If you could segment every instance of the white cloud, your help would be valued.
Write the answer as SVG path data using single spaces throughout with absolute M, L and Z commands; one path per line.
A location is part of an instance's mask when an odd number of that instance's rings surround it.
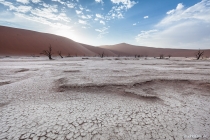
M 125 9 L 130 9 L 132 7 L 136 4 L 137 4 L 137 2 L 129 0 L 111 0 L 112 3 L 117 4 L 123 3 L 122 4 L 127 8 Z
M 55 6 L 50 6 L 47 8 L 40 8 L 40 9 L 38 8 L 31 10 L 31 14 L 35 16 L 44 18 L 48 20 L 57 21 L 59 21 L 70 22 L 70 18 L 68 17 L 67 16 L 65 13 L 61 12 L 58 13 L 58 11 L 57 6 L 53 5 Z
M 10 11 L 21 12 L 21 13 L 25 13 L 29 12 L 32 8 L 31 6 L 27 6 L 23 5 L 19 6 L 15 6 L 10 2 L 4 1 L 0 1 L 0 3 L 4 5 L 4 6 L 8 6 Z
M 82 14 L 82 11 L 76 10 L 77 15 L 78 14 Z
M 149 18 L 149 16 L 144 16 L 144 20 L 145 19 Z
M 13 6 L 14 7 L 12 3 L 11 2 L 3 1 L 5 0 L 0 0 L 0 3 L 4 5 L 4 6 L 8 6 L 9 8 Z
M 118 18 L 118 19 L 123 18 L 123 13 L 122 15 L 123 11 L 123 8 L 125 7 L 121 6 L 113 6 L 111 10 L 109 12 L 106 17 L 107 20 L 109 20 L 113 19 Z
M 131 8 L 136 4 L 139 3 L 134 1 L 128 0 L 111 0 L 112 3 L 115 4 L 112 8 L 108 13 L 105 18 L 106 18 L 106 20 L 116 19 L 120 19 L 124 18 L 124 14 L 127 10 Z
M 64 5 L 66 3 L 60 0 L 53 0 L 51 1 L 59 2 L 59 3 Z
M 44 3 L 39 4 L 46 8 L 51 7 L 49 6 L 51 5 Z
M 176 8 L 177 9 L 173 9 L 167 12 L 166 14 L 172 14 L 183 9 L 184 7 L 185 6 L 181 3 L 179 3 Z
M 68 1 L 66 4 L 68 6 L 66 7 L 73 8 L 77 5 L 74 3 L 72 3 Z
M 136 26 L 138 24 L 134 23 L 133 26 Z
M 103 4 L 104 3 L 103 0 L 95 0 L 95 2 Z
M 99 32 L 99 33 L 98 37 L 101 38 L 106 34 L 110 33 L 106 30 L 110 29 L 108 27 L 104 27 L 100 29 L 95 29 L 95 31 Z
M 183 5 L 179 3 L 174 11 L 175 12 L 167 12 L 167 16 L 163 19 L 161 21 L 158 25 L 159 26 L 164 26 L 168 25 L 173 24 L 176 22 L 181 22 L 187 20 L 199 20 L 207 22 L 210 22 L 210 1 L 208 0 L 202 0 L 202 1 L 186 9 L 183 9 L 184 6 Z
M 100 19 L 100 23 L 104 25 L 105 25 L 105 22 L 101 20 Z
M 142 41 L 140 40 L 151 38 L 151 36 L 154 36 L 155 32 L 156 34 L 158 30 L 150 30 L 146 31 L 141 31 L 141 33 L 137 35 L 136 40 L 138 41 Z
M 30 0 L 34 3 L 38 3 L 42 1 L 41 0 Z
M 184 6 L 182 3 L 179 3 L 176 8 L 176 10 L 180 10 L 185 7 Z
M 31 21 L 36 22 L 50 26 L 54 28 L 61 29 L 71 29 L 71 26 L 63 24 L 58 22 L 54 22 L 54 23 L 49 21 L 46 19 L 42 17 L 32 16 L 30 14 L 30 16 L 20 13 L 14 13 L 17 17 L 26 19 Z
M 96 14 L 97 19 L 98 18 L 103 18 L 101 19 L 105 18 L 100 14 Z
M 117 18 L 118 19 L 124 18 L 123 13 L 127 10 L 125 6 L 123 5 L 119 5 L 121 6 L 113 6 L 112 9 L 111 9 L 106 17 L 106 19 L 110 20 L 113 19 Z
M 24 13 L 28 12 L 33 8 L 30 6 L 18 6 L 15 10 L 15 11 Z
M 86 17 L 89 19 L 93 18 L 92 17 L 92 15 L 87 15 Z
M 169 11 L 168 10 L 167 14 L 171 14 L 175 12 L 175 10 L 173 9 Z
M 79 18 L 78 22 L 81 24 L 82 24 L 86 25 L 87 23 L 87 21 L 81 20 Z
M 93 17 L 90 15 L 81 15 L 80 18 L 85 19 L 91 19 Z
M 176 8 L 167 12 L 166 17 L 162 19 L 159 23 L 156 24 L 155 29 L 147 31 L 143 31 L 136 36 L 136 41 L 139 42 L 139 45 L 144 45 L 158 47 L 162 47 L 183 48 L 191 48 L 196 49 L 201 48 L 205 49 L 209 48 L 210 40 L 210 1 L 208 0 L 202 0 L 202 1 L 190 7 L 185 9 L 183 5 L 182 4 L 178 4 Z
M 65 1 L 67 2 L 60 0 L 53 0 L 51 1 L 58 2 L 63 5 L 67 6 L 69 8 L 74 8 L 77 4 L 69 1 Z
M 80 4 L 79 8 L 82 12 L 85 8 L 83 8 Z
M 16 0 L 16 1 L 24 4 L 28 4 L 29 2 L 29 0 Z

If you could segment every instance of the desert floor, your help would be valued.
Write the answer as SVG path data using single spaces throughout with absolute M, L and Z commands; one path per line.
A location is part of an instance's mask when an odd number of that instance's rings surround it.
M 116 139 L 131 140 L 164 139 L 168 140 L 197 139 L 210 139 L 210 60 L 194 60 L 186 58 L 172 58 L 167 60 L 163 60 L 152 58 L 145 59 L 125 58 L 96 58 L 82 59 L 81 57 L 71 58 L 56 58 L 50 61 L 45 57 L 12 57 L 10 58 L 0 58 L 0 139 L 34 139 L 60 139 L 82 139 L 86 140 L 93 139 L 115 140 Z

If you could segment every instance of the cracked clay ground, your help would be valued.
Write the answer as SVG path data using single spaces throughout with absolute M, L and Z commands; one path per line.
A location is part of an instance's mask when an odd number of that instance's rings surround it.
M 37 58 L 27 57 L 23 58 L 0 58 L 0 140 L 6 139 L 13 140 L 19 139 L 48 140 L 54 139 L 61 140 L 65 139 L 104 140 L 174 140 L 188 140 L 195 139 L 210 140 L 210 61 L 201 61 L 173 58 L 169 60 L 159 60 L 152 58 L 145 59 L 123 58 L 96 58 L 82 59 L 81 57 L 75 58 L 66 58 L 49 61 L 44 57 Z

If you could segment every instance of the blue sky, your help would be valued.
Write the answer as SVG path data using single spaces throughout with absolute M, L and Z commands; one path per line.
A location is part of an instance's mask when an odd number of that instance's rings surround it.
M 13 27 L 32 30 L 42 32 L 55 34 L 67 37 L 78 42 L 94 45 L 111 45 L 121 43 L 128 43 L 130 44 L 154 47 L 175 48 L 210 49 L 210 0 L 0 0 L 0 25 Z

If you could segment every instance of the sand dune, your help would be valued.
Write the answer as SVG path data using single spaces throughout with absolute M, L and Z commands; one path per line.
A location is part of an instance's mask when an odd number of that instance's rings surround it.
M 93 56 L 96 54 L 95 53 L 82 46 L 82 45 L 70 39 L 63 37 L 55 35 L 45 33 L 41 33 L 33 31 L 26 30 L 13 28 L 8 27 L 0 26 L 0 32 L 1 30 L 0 37 L 0 54 L 5 55 L 40 55 L 40 54 L 43 50 L 48 49 L 49 45 L 51 45 L 52 46 L 54 55 L 57 55 L 57 51 L 61 51 L 63 55 L 68 55 L 66 54 L 75 55 L 84 55 Z
M 128 56 L 139 55 L 143 56 L 156 57 L 160 56 L 160 54 L 163 54 L 165 56 L 172 55 L 170 56 L 177 57 L 194 57 L 196 52 L 199 50 L 192 50 L 182 49 L 178 49 L 160 48 L 147 47 L 141 46 L 136 46 L 124 43 L 120 43 L 122 44 L 110 45 L 100 46 L 100 48 L 103 48 L 108 49 L 116 53 L 117 52 L 124 54 L 127 54 Z M 204 56 L 210 56 L 210 50 L 204 50 Z

